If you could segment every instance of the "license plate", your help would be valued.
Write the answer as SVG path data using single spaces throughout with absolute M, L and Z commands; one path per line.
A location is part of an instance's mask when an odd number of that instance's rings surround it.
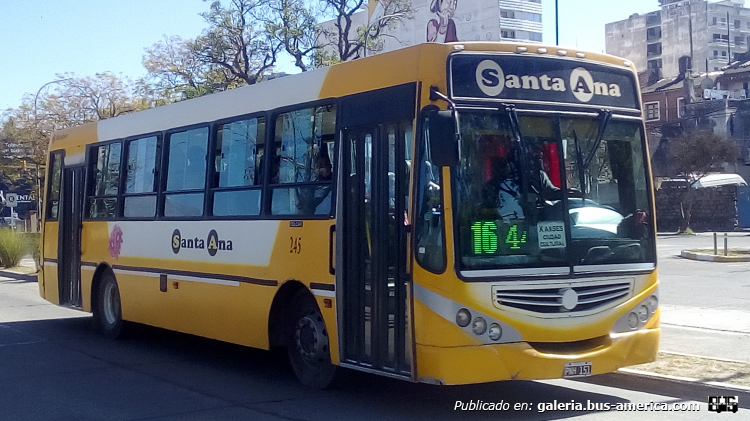
M 563 378 L 569 378 L 590 376 L 591 374 L 592 363 L 590 362 L 573 362 L 565 363 L 564 368 Z

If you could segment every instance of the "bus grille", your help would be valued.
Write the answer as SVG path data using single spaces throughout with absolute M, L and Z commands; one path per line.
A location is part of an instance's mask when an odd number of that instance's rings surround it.
M 632 288 L 633 280 L 621 279 L 616 281 L 575 283 L 567 283 L 553 286 L 549 285 L 506 286 L 493 286 L 493 294 L 496 305 L 500 307 L 509 307 L 529 311 L 535 313 L 551 314 L 558 313 L 578 313 L 604 309 L 613 306 L 630 295 Z M 572 301 L 575 305 L 571 309 L 571 295 L 578 299 Z M 568 301 L 564 303 L 563 296 L 568 295 Z M 568 291 L 573 290 L 575 295 Z

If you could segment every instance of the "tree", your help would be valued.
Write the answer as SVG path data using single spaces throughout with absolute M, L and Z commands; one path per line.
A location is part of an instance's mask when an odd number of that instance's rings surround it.
M 295 66 L 304 72 L 310 69 L 314 53 L 320 48 L 317 44 L 316 28 L 317 20 L 315 15 L 305 4 L 304 0 L 266 0 L 259 15 L 265 25 L 265 29 L 272 43 L 279 46 L 295 60 Z
M 394 29 L 396 25 L 413 18 L 414 11 L 410 0 L 380 0 L 368 23 L 364 25 L 355 25 L 353 21 L 353 15 L 358 12 L 368 3 L 364 0 L 322 0 L 324 14 L 333 19 L 332 27 L 320 27 L 319 39 L 322 46 L 334 49 L 334 54 L 323 52 L 318 56 L 318 63 L 322 65 L 331 64 L 338 61 L 346 61 L 358 58 L 367 54 L 367 50 L 378 51 L 383 47 L 381 36 L 390 36 L 387 29 Z
M 682 219 L 679 232 L 686 232 L 689 228 L 692 207 L 695 196 L 695 191 L 694 187 L 697 182 L 711 172 L 720 171 L 722 164 L 732 162 L 737 159 L 739 151 L 735 142 L 726 138 L 715 134 L 709 130 L 695 130 L 686 132 L 670 141 L 668 155 L 674 171 L 679 179 L 685 180 L 687 188 L 681 199 Z
M 269 35 L 261 23 L 256 18 L 260 4 L 253 0 L 230 0 L 231 7 L 225 8 L 220 1 L 214 1 L 210 7 L 210 11 L 201 15 L 210 26 L 190 45 L 195 57 L 203 63 L 220 67 L 227 72 L 227 84 L 233 84 L 237 83 L 251 85 L 260 81 L 262 77 L 271 71 L 282 46 L 271 42 Z
M 110 73 L 103 73 L 90 77 L 76 77 L 72 75 L 58 75 L 58 79 L 42 86 L 35 96 L 26 95 L 18 108 L 6 110 L 0 119 L 0 139 L 2 143 L 0 151 L 0 181 L 9 188 L 36 189 L 37 170 L 45 164 L 47 146 L 53 129 L 73 127 L 88 122 L 116 116 L 144 108 L 149 108 L 149 104 L 140 97 L 138 84 Z

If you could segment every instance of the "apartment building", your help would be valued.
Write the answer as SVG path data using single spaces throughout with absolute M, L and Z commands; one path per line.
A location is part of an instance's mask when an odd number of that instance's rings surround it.
M 664 78 L 678 75 L 679 56 L 692 56 L 692 72 L 707 72 L 719 70 L 730 63 L 735 54 L 747 52 L 750 33 L 750 9 L 744 7 L 745 0 L 725 0 L 716 2 L 701 0 L 658 0 L 660 9 L 643 15 L 634 14 L 625 20 L 605 24 L 607 53 L 627 58 L 635 63 L 637 70 L 658 69 Z

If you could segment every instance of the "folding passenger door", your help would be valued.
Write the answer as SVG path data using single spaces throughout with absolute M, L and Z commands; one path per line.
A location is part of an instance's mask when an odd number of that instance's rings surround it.
M 81 306 L 81 274 L 80 270 L 81 258 L 81 232 L 84 203 L 84 166 L 66 167 L 62 172 L 62 187 L 60 205 L 60 213 L 58 233 L 58 279 L 60 304 L 77 307 Z
M 406 214 L 408 205 L 409 166 L 407 160 L 412 138 L 412 127 L 416 104 L 416 84 L 409 84 L 354 96 L 343 101 L 340 117 L 343 130 L 341 140 L 342 161 L 339 171 L 342 178 L 337 223 L 337 244 L 341 245 L 338 263 L 343 270 L 337 273 L 337 286 L 343 290 L 343 304 L 340 308 L 340 325 L 341 363 L 355 368 L 383 372 L 406 377 L 411 376 L 411 338 L 408 313 L 407 236 Z

